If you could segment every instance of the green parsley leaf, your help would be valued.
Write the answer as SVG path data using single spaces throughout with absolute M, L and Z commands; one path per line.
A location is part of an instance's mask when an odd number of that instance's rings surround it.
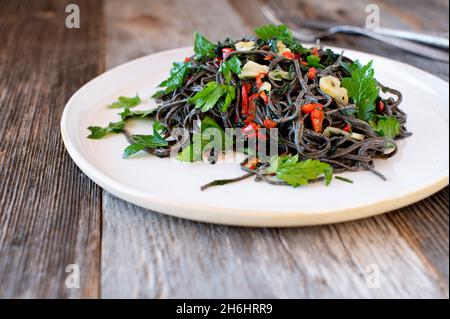
M 198 32 L 196 32 L 195 35 L 195 42 L 194 46 L 195 58 L 200 61 L 206 58 L 210 58 L 210 59 L 215 57 L 215 53 L 216 45 L 212 43 L 202 35 Z
M 335 63 L 335 62 L 338 58 L 340 56 L 336 54 L 330 49 L 326 49 L 326 58 L 324 62 L 323 63 L 324 65 L 329 66 Z
M 278 178 L 292 186 L 296 187 L 308 184 L 308 182 L 316 179 L 323 175 L 325 179 L 327 187 L 331 182 L 333 174 L 333 168 L 328 164 L 315 160 L 309 159 L 305 161 L 299 161 L 298 155 L 293 156 L 289 155 L 290 156 L 276 156 L 271 158 L 269 167 L 267 170 L 268 173 L 275 173 Z
M 118 114 L 121 116 L 122 120 L 125 120 L 129 118 L 144 118 L 153 115 L 156 111 L 156 109 L 152 110 L 144 111 L 139 110 L 137 111 L 132 111 L 128 108 L 125 108 L 125 110 Z
M 103 128 L 101 127 L 95 126 L 91 126 L 87 128 L 91 131 L 91 133 L 88 137 L 88 138 L 93 139 L 99 139 L 103 137 L 109 132 L 108 127 Z
M 106 127 L 91 126 L 87 128 L 91 131 L 91 133 L 88 137 L 88 138 L 93 139 L 100 139 L 109 133 L 118 133 L 123 132 L 125 126 L 125 122 L 124 121 L 121 121 L 117 122 L 112 122 Z
M 218 71 L 225 75 L 224 76 L 227 82 L 230 83 L 232 79 L 232 73 L 234 73 L 238 76 L 241 72 L 241 67 L 242 63 L 236 55 L 234 55 L 234 56 L 226 61 L 226 62 L 222 63 Z
M 145 149 L 145 146 L 142 144 L 135 143 L 137 144 L 132 144 L 125 148 L 123 156 L 124 158 L 128 158 L 133 155 Z
M 196 105 L 196 108 L 201 108 L 202 112 L 206 112 L 213 108 L 224 93 L 223 86 L 214 81 L 207 84 L 200 92 L 196 93 L 193 97 L 189 99 L 189 103 L 192 103 Z
M 279 26 L 271 25 L 266 25 L 255 29 L 254 31 L 257 36 L 261 39 L 265 41 L 268 41 L 275 38 L 284 41 L 284 40 L 289 41 L 293 40 L 293 36 L 292 33 L 286 25 L 277 25 Z
M 375 102 L 379 94 L 379 89 L 374 78 L 374 71 L 372 67 L 372 62 L 369 62 L 366 66 L 360 67 L 356 64 L 351 67 L 351 78 L 344 78 L 341 83 L 342 87 L 347 88 L 349 96 L 358 107 L 358 118 L 365 121 L 369 121 L 373 118 L 375 109 Z
M 182 87 L 187 76 L 192 66 L 191 62 L 182 62 L 178 63 L 173 63 L 173 67 L 170 72 L 170 75 L 168 79 L 159 84 L 159 87 L 165 88 L 164 93 L 167 94 L 172 92 L 178 88 Z M 162 93 L 158 92 L 151 97 L 156 98 L 160 97 Z
M 374 130 L 381 136 L 391 139 L 393 139 L 400 134 L 400 124 L 398 120 L 394 117 L 380 117 L 378 121 L 374 126 Z
M 222 84 L 212 81 L 207 84 L 202 90 L 189 99 L 189 103 L 195 104 L 196 108 L 201 108 L 202 112 L 206 112 L 212 109 L 218 103 L 221 98 L 225 95 L 225 100 L 222 105 L 221 109 L 226 111 L 227 108 L 235 98 L 235 90 L 234 86 Z
M 343 67 L 350 75 L 354 72 L 353 71 L 357 70 L 363 67 L 360 62 L 359 60 L 355 60 L 353 63 L 341 62 L 342 69 Z
M 289 40 L 286 44 L 288 48 L 289 47 L 293 53 L 296 53 L 304 55 L 310 54 L 311 50 L 304 48 L 301 44 L 301 43 L 294 39 L 290 41 Z
M 285 25 L 277 25 L 279 26 L 271 25 L 265 25 L 254 30 L 255 34 L 264 41 L 268 41 L 269 46 L 270 46 L 272 51 L 278 52 L 277 44 L 275 40 L 281 40 L 293 53 L 297 53 L 305 55 L 311 52 L 307 49 L 306 49 L 294 38 L 292 33 L 290 29 Z
M 128 146 L 124 151 L 123 157 L 128 158 L 132 155 L 147 148 L 154 148 L 167 146 L 168 142 L 163 139 L 157 130 L 154 130 L 153 135 L 132 135 L 131 139 L 135 142 Z
M 166 131 L 167 129 L 167 127 L 165 125 L 158 121 L 155 121 L 153 124 L 152 129 L 153 127 L 153 134 L 159 134 L 163 131 Z
M 221 110 L 222 112 L 226 112 L 229 106 L 236 97 L 236 92 L 235 87 L 231 85 L 227 85 L 226 88 L 226 96 L 223 105 L 221 106 Z
M 321 68 L 323 69 L 324 67 L 321 63 L 320 65 L 321 58 L 314 55 L 309 55 L 308 57 L 307 55 L 307 60 L 308 66 L 312 67 Z
M 134 97 L 129 98 L 131 97 L 120 96 L 117 101 L 109 105 L 108 108 L 126 108 L 124 107 L 130 108 L 134 107 L 140 104 L 141 102 L 141 100 L 139 96 L 137 95 Z
M 158 134 L 153 134 L 155 135 L 132 135 L 132 138 L 135 142 L 136 143 L 144 145 L 146 147 L 150 148 L 163 147 L 168 145 L 167 141 L 161 138 L 162 137 Z

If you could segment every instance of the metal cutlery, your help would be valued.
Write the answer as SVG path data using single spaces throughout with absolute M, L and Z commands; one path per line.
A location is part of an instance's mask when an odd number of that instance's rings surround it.
M 371 30 L 349 25 L 339 25 L 337 26 L 332 26 L 327 29 L 317 33 L 304 33 L 292 28 L 292 32 L 294 37 L 303 42 L 314 42 L 317 40 L 339 33 L 356 34 L 365 36 L 391 45 L 412 53 L 448 63 L 449 61 L 449 53 L 426 45 L 402 39 L 399 33 L 396 34 L 397 37 L 390 37 L 380 33 L 375 32 Z M 262 5 L 261 10 L 262 13 L 270 23 L 277 24 L 282 24 L 281 20 L 276 15 L 270 7 Z M 381 31 L 387 33 L 386 29 Z

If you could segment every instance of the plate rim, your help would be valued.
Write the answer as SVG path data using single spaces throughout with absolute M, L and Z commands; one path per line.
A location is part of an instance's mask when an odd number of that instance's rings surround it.
M 127 68 L 129 64 L 138 63 L 143 60 L 177 52 L 185 50 L 192 50 L 192 47 L 183 47 L 150 54 L 124 63 L 104 72 L 90 80 L 75 92 L 65 105 L 60 122 L 62 139 L 66 149 L 72 159 L 82 172 L 98 185 L 107 191 L 125 201 L 156 212 L 185 219 L 216 224 L 253 227 L 287 227 L 304 226 L 336 223 L 370 217 L 398 209 L 410 205 L 430 196 L 444 188 L 449 184 L 449 169 L 444 171 L 439 179 L 434 179 L 422 188 L 404 195 L 394 196 L 372 204 L 362 204 L 358 206 L 337 210 L 330 210 L 318 212 L 298 211 L 291 210 L 280 215 L 278 211 L 274 210 L 269 211 L 246 209 L 233 209 L 207 204 L 196 204 L 182 201 L 151 193 L 146 193 L 135 190 L 114 180 L 105 173 L 99 170 L 82 155 L 71 142 L 66 124 L 70 107 L 81 92 L 101 77 L 107 76 L 108 73 L 116 72 L 122 68 Z M 409 64 L 399 61 L 360 51 L 346 49 L 330 46 L 325 46 L 334 50 L 341 50 L 355 54 L 367 55 L 378 60 L 383 60 L 400 64 L 406 67 L 423 73 L 447 84 L 447 82 L 436 76 Z

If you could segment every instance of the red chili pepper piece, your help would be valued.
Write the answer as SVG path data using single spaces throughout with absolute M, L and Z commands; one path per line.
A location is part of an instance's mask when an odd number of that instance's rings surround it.
M 252 115 L 248 115 L 243 121 L 246 125 L 250 125 L 249 124 L 254 122 L 254 117 L 256 116 Z
M 383 113 L 385 108 L 385 106 L 384 102 L 380 100 L 378 103 L 378 111 L 381 113 Z
M 322 133 L 322 130 L 324 118 L 324 113 L 323 109 L 319 108 L 317 108 L 311 112 L 311 120 L 313 128 L 316 133 Z
M 262 79 L 263 77 L 264 79 L 265 75 L 264 73 L 261 73 L 257 75 L 255 81 L 256 87 L 259 89 L 262 85 L 263 84 Z
M 269 100 L 268 99 L 267 93 L 266 95 L 265 91 L 262 91 L 260 94 L 260 96 L 263 100 L 265 104 L 268 104 Z
M 294 58 L 297 60 L 301 58 L 303 56 L 299 53 L 295 53 L 297 54 L 294 54 Z
M 256 102 L 256 98 L 257 100 L 260 96 L 260 93 L 254 93 L 256 94 L 251 95 L 248 100 L 249 101 L 248 112 L 250 114 L 255 114 L 256 112 L 257 105 Z
M 312 112 L 313 111 L 318 108 L 321 109 L 323 108 L 323 105 L 318 103 L 314 103 L 316 104 L 306 104 L 302 106 L 302 112 L 306 114 L 308 114 Z
M 246 166 L 251 170 L 257 169 L 256 168 L 259 163 L 259 159 L 258 158 L 254 158 L 250 160 L 249 160 L 247 164 L 244 166 Z
M 278 125 L 277 124 L 275 121 L 269 119 L 265 119 L 263 122 L 264 126 L 269 129 L 274 128 Z
M 242 129 L 242 133 L 249 139 L 253 139 L 256 138 L 261 141 L 266 141 L 267 139 L 267 137 L 263 134 L 260 131 L 259 133 L 260 126 L 253 122 L 250 122 L 247 126 Z
M 292 60 L 295 59 L 295 55 L 292 52 L 286 51 L 282 53 L 282 57 L 283 56 L 287 58 Z
M 184 61 L 186 63 L 190 62 L 190 57 L 186 57 Z
M 231 53 L 231 52 L 235 51 L 231 48 L 223 48 L 222 50 L 223 58 L 224 60 L 228 58 L 228 57 Z
M 342 129 L 346 132 L 351 132 L 351 126 L 352 125 L 348 124 Z
M 316 77 L 317 73 L 317 69 L 315 67 L 311 67 L 308 71 L 308 76 L 309 80 L 312 80 Z
M 243 115 L 247 115 L 249 114 L 248 105 L 248 86 L 245 84 L 243 84 L 242 87 L 241 96 L 242 94 L 241 108 L 241 112 Z
M 305 61 L 300 61 L 300 64 L 304 66 L 308 66 L 308 63 Z
M 258 131 L 260 127 L 256 123 L 252 122 L 249 123 L 249 124 L 242 129 L 242 133 L 247 136 L 247 135 L 256 134 Z
M 317 57 L 319 57 L 319 53 L 317 48 L 313 48 L 312 50 L 312 54 Z

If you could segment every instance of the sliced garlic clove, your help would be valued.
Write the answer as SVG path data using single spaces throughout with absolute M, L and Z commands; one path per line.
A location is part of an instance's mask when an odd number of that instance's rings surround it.
M 361 134 L 352 132 L 352 133 L 347 132 L 341 129 L 333 127 L 328 127 L 323 131 L 324 136 L 329 137 L 333 136 L 334 135 L 340 135 L 349 137 L 356 140 L 361 141 L 365 139 L 365 136 Z
M 357 133 L 352 133 L 351 132 L 350 137 L 356 140 L 361 141 L 365 139 L 365 136 L 361 134 Z
M 328 76 L 320 78 L 319 82 L 320 88 L 324 93 L 334 98 L 334 97 L 336 93 L 336 89 L 340 88 L 340 80 L 335 77 L 331 76 Z
M 263 82 L 263 83 L 259 89 L 259 92 L 264 92 L 262 91 L 270 92 L 272 87 L 272 85 L 268 82 Z
M 348 105 L 349 101 L 348 92 L 346 88 L 341 87 L 336 89 L 335 89 L 333 98 L 339 106 L 344 106 Z
M 275 70 L 272 70 L 268 75 L 271 80 L 276 81 L 281 81 L 284 79 L 289 80 L 293 80 L 293 77 L 286 71 L 279 69 Z
M 278 40 L 277 42 L 277 46 L 278 52 L 279 54 L 283 54 L 285 52 L 290 52 L 292 51 L 288 48 L 287 47 L 281 40 Z
M 255 47 L 255 42 L 251 41 L 242 41 L 235 44 L 236 51 L 241 52 L 247 52 L 253 50 Z
M 351 134 L 341 129 L 334 127 L 328 127 L 323 131 L 323 135 L 327 137 L 330 137 L 334 135 L 339 135 L 348 136 Z
M 268 66 L 259 64 L 252 61 L 249 61 L 243 66 L 241 74 L 239 74 L 239 78 L 241 79 L 248 78 L 254 78 L 258 75 L 262 73 L 266 74 L 270 71 L 269 70 Z

